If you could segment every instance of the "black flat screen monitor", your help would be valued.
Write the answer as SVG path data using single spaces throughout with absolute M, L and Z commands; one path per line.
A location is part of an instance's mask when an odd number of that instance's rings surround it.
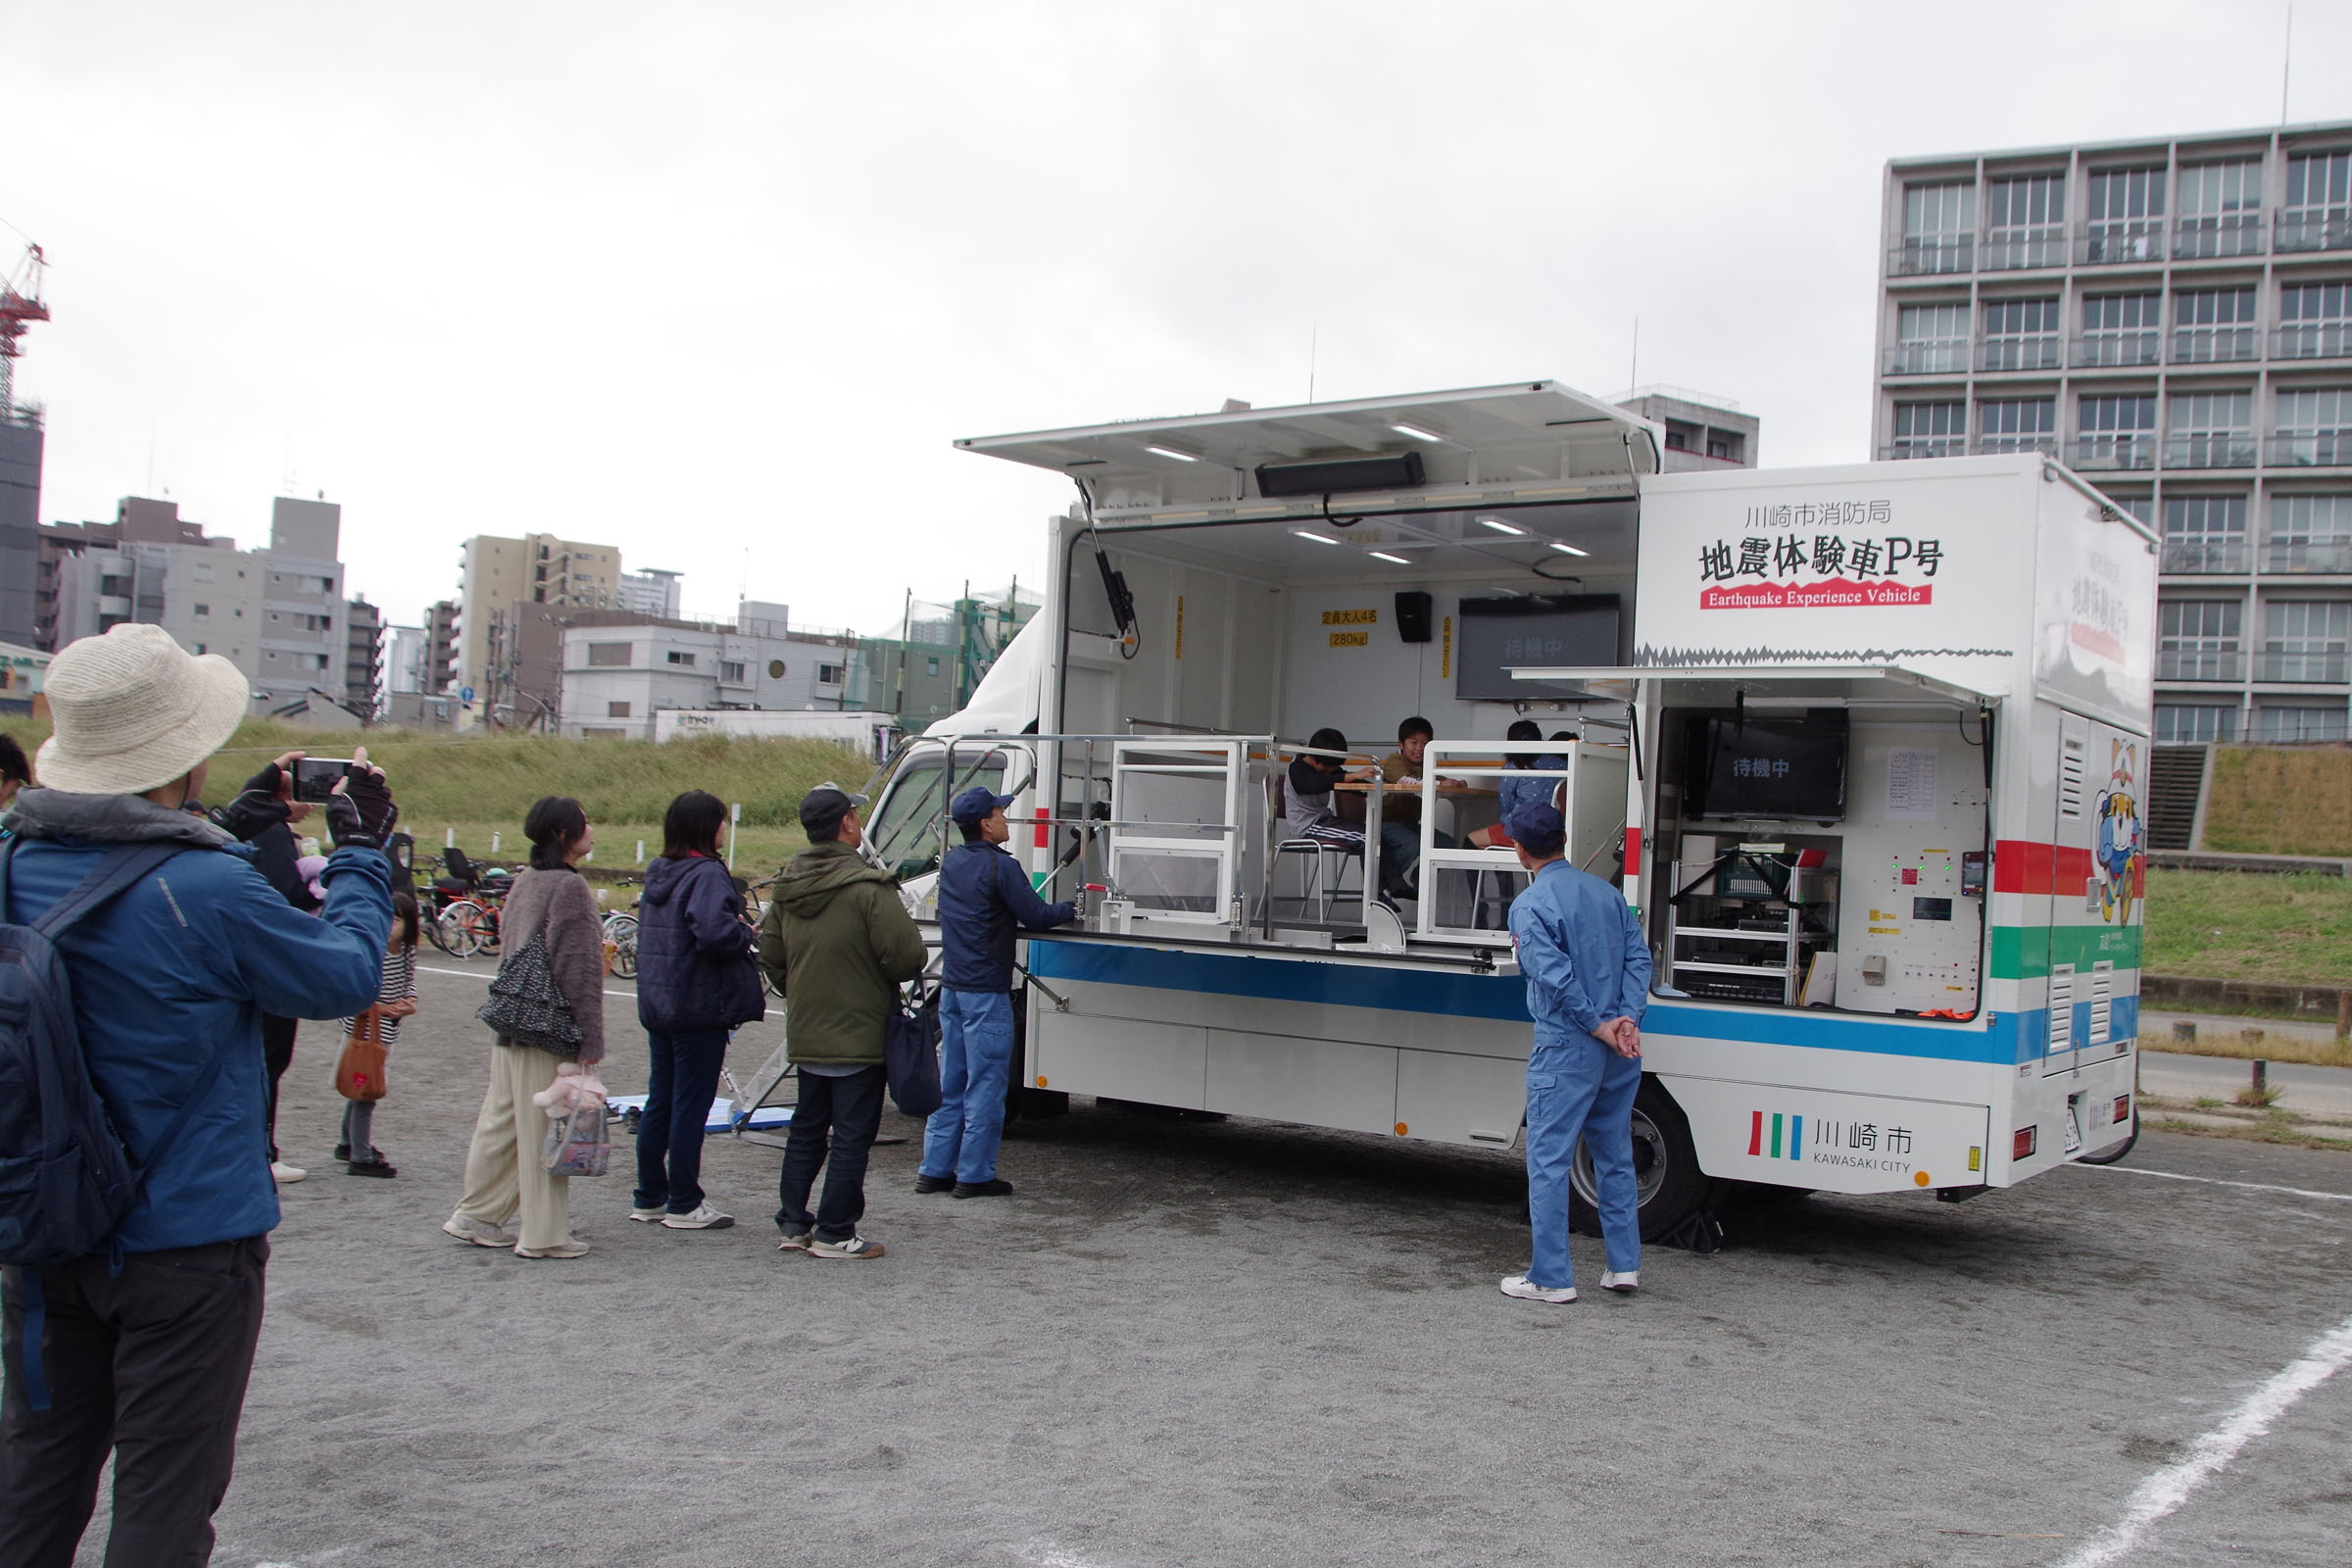
M 1512 666 L 1612 667 L 1619 664 L 1620 599 L 1615 595 L 1465 598 L 1459 602 L 1460 639 L 1456 668 L 1457 701 L 1511 701 L 1577 695 L 1578 683 L 1514 680 Z
M 1842 710 L 1813 710 L 1800 713 L 1726 713 L 1695 716 L 1690 733 L 1692 797 L 1688 814 L 1695 818 L 1835 821 L 1845 815 L 1848 722 Z

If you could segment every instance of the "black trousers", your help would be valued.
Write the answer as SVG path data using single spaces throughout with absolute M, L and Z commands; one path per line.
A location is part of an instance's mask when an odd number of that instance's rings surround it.
M 23 1270 L 0 1270 L 0 1351 L 5 1353 L 5 1394 L 0 1398 L 0 1563 L 13 1568 L 70 1568 L 94 1505 L 101 1470 L 111 1449 L 115 1458 L 112 1529 L 105 1559 L 108 1568 L 199 1568 L 211 1556 L 215 1536 L 211 1520 L 230 1485 L 235 1437 L 263 1317 L 268 1238 L 259 1236 L 201 1247 L 127 1254 L 118 1276 L 101 1255 L 40 1270 L 46 1316 L 41 1358 L 52 1407 L 30 1410 L 23 1378 L 25 1299 Z
M 266 1123 L 268 1131 L 270 1160 L 274 1164 L 279 1158 L 279 1151 L 275 1139 L 275 1123 L 278 1105 L 279 1082 L 291 1064 L 299 1020 L 264 1014 L 262 1018 L 262 1033 L 267 1076 Z
M 863 1183 L 871 1147 L 878 1132 L 886 1084 L 886 1069 L 878 1063 L 843 1077 L 799 1072 L 799 1096 L 791 1121 L 780 1179 L 776 1224 L 787 1236 L 812 1231 L 821 1242 L 842 1242 L 854 1237 L 864 1210 Z M 825 1182 L 818 1207 L 812 1216 L 807 1205 L 819 1164 L 825 1168 Z

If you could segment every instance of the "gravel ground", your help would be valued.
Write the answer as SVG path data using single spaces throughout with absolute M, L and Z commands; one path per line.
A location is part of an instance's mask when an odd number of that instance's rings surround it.
M 434 957 L 408 1026 L 376 1127 L 400 1179 L 358 1181 L 332 1164 L 331 1027 L 307 1025 L 286 1089 L 280 1143 L 313 1176 L 285 1192 L 266 1328 L 216 1562 L 255 1565 L 759 1564 L 1381 1564 L 1592 1560 L 1635 1564 L 2032 1564 L 2058 1561 L 2118 1517 L 2132 1492 L 2352 1309 L 2344 1249 L 2352 1202 L 2147 1176 L 2153 1170 L 2352 1196 L 2352 1156 L 2150 1134 L 2122 1169 L 2072 1168 L 1971 1203 L 1817 1197 L 1744 1214 L 1719 1256 L 1650 1251 L 1642 1296 L 1552 1307 L 1502 1298 L 1494 1282 L 1526 1261 L 1517 1171 L 1502 1157 L 1259 1123 L 1163 1120 L 1088 1104 L 1007 1140 L 1008 1200 L 913 1196 L 911 1142 L 875 1150 L 866 1232 L 891 1250 L 874 1263 L 824 1262 L 773 1250 L 774 1151 L 714 1138 L 705 1183 L 738 1228 L 687 1234 L 626 1223 L 625 1144 L 610 1178 L 571 1184 L 586 1258 L 529 1261 L 454 1243 L 436 1229 L 453 1203 L 488 1044 L 469 1017 L 489 968 Z M 2341 1565 L 2352 1495 L 2352 1373 L 2317 1389 L 2131 1555 L 2131 1562 Z M 609 996 L 614 1092 L 642 1088 L 642 1037 L 623 994 Z M 777 1038 L 777 1019 L 739 1036 L 732 1065 L 755 1067 Z

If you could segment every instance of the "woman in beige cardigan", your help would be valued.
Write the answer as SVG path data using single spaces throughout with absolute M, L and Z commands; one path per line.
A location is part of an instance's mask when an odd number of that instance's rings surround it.
M 491 1053 L 490 1079 L 467 1154 L 465 1196 L 442 1230 L 461 1241 L 483 1247 L 509 1248 L 523 1258 L 577 1257 L 589 1249 L 569 1231 L 567 1178 L 545 1171 L 539 1162 L 547 1117 L 531 1101 L 557 1077 L 558 1055 L 500 1036 Z M 532 847 L 529 868 L 514 879 L 501 917 L 501 941 L 509 958 L 536 932 L 543 932 L 549 966 L 582 1035 L 575 1060 L 591 1066 L 604 1056 L 603 938 L 597 901 L 573 866 L 593 849 L 593 832 L 577 800 L 550 796 L 534 804 L 523 826 Z M 519 1209 L 519 1235 L 506 1229 Z

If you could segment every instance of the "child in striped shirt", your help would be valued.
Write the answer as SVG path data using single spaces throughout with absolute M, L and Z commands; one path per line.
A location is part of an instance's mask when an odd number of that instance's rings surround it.
M 400 1020 L 416 1012 L 416 948 L 419 933 L 419 910 L 415 897 L 407 892 L 393 894 L 394 919 L 385 953 L 376 1014 L 381 1039 L 388 1052 L 397 1040 Z M 398 1171 L 371 1143 L 373 1101 L 348 1100 L 343 1121 L 341 1142 L 334 1151 L 334 1157 L 346 1161 L 350 1175 L 390 1179 Z M 343 1032 L 347 1038 L 353 1034 L 358 1020 L 343 1019 Z

